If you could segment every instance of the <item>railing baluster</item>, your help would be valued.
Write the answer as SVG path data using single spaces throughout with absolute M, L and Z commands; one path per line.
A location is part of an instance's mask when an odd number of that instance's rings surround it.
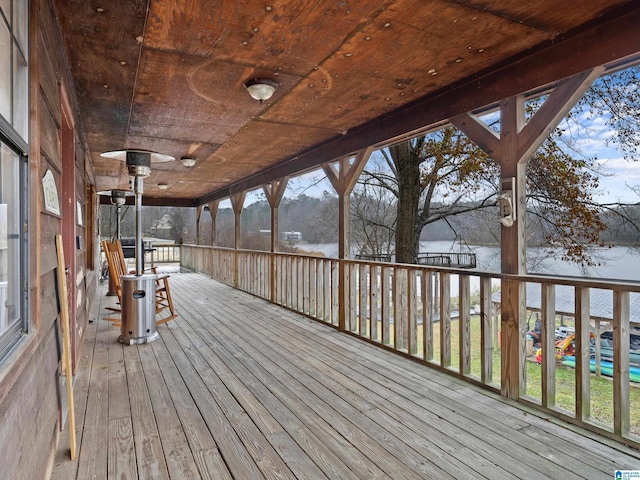
M 408 303 L 407 294 L 407 283 L 408 275 L 407 268 L 397 268 L 394 277 L 395 282 L 394 293 L 394 327 L 395 349 L 407 352 L 407 329 L 408 325 L 407 320 Z
M 614 433 L 622 437 L 628 436 L 630 428 L 630 395 L 629 360 L 630 338 L 629 324 L 630 302 L 629 292 L 616 290 L 613 293 L 613 330 L 614 352 L 614 377 L 613 381 L 614 391 Z
M 339 315 L 339 307 L 340 289 L 339 282 L 343 282 L 343 278 L 339 278 L 339 261 L 331 261 L 331 324 L 338 326 L 340 322 Z
M 293 306 L 294 282 L 294 270 L 293 272 L 294 260 L 292 256 L 288 256 L 285 263 L 286 278 L 285 285 L 285 290 L 286 294 L 285 299 L 285 304 L 288 308 Z
M 390 308 L 390 283 L 391 267 L 384 266 L 381 270 L 381 291 L 382 301 L 381 305 L 382 309 L 381 313 L 382 315 L 382 343 L 385 345 L 390 345 L 390 317 L 391 313 Z
M 423 324 L 423 356 L 424 360 L 429 361 L 433 360 L 433 352 L 434 348 L 433 341 L 433 294 L 432 290 L 433 286 L 432 281 L 433 273 L 429 270 L 422 270 L 422 304 L 423 312 L 422 316 Z
M 310 258 L 309 273 L 310 278 L 309 291 L 309 314 L 315 318 L 317 318 L 317 294 L 318 296 L 317 287 L 317 262 L 315 258 Z
M 358 264 L 359 286 L 359 303 L 358 308 L 359 334 L 364 337 L 368 337 L 367 325 L 368 327 L 368 306 L 367 275 L 368 265 L 364 264 Z
M 253 264 L 256 271 L 254 277 L 256 280 L 256 292 L 260 297 L 264 298 L 264 270 L 262 267 L 262 263 L 264 256 L 263 254 L 256 254 Z
M 492 298 L 491 278 L 487 277 L 480 277 L 480 291 L 481 341 L 481 381 L 484 385 L 492 383 L 493 375 L 493 351 L 494 345 L 492 341 L 492 323 L 493 319 L 492 308 Z
M 304 306 L 305 284 L 305 277 L 304 258 L 300 257 L 296 257 L 297 279 L 297 284 L 296 307 L 295 307 L 297 311 L 304 312 Z
M 542 351 L 541 366 L 542 398 L 542 406 L 548 408 L 553 408 L 555 405 L 555 389 L 556 385 L 555 364 L 555 358 L 556 354 L 555 345 L 555 325 L 556 321 L 555 296 L 555 285 L 546 283 L 541 284 L 541 310 L 542 318 L 541 333 L 542 337 L 541 346 Z
M 252 279 L 250 275 L 250 267 L 252 259 L 252 254 L 239 254 L 239 260 L 241 264 L 241 276 L 240 280 L 243 290 L 251 292 L 252 286 Z
M 301 262 L 301 266 L 303 270 L 301 287 L 302 293 L 302 305 L 301 303 L 302 312 L 308 314 L 310 309 L 310 295 L 309 291 L 310 287 L 310 258 L 303 258 Z
M 440 316 L 440 344 L 441 366 L 447 369 L 451 364 L 451 330 L 450 307 L 450 274 L 446 272 L 440 272 L 440 306 L 439 310 Z
M 468 375 L 471 371 L 471 352 L 470 297 L 470 281 L 469 276 L 460 274 L 459 277 L 459 323 L 459 372 L 463 375 Z
M 408 270 L 407 293 L 408 306 L 407 315 L 408 342 L 407 349 L 409 354 L 416 355 L 418 351 L 417 322 L 417 271 L 413 269 Z
M 370 265 L 369 276 L 369 288 L 370 296 L 369 303 L 370 307 L 369 324 L 370 339 L 376 341 L 380 341 L 379 332 L 378 320 L 379 280 L 379 275 L 380 267 L 377 265 Z
M 331 323 L 331 283 L 330 279 L 331 271 L 331 260 L 321 260 L 321 278 L 322 284 L 320 290 L 320 298 L 322 305 L 322 313 L 321 319 L 326 322 Z
M 357 307 L 357 265 L 350 263 L 348 264 L 349 278 L 349 282 L 348 286 L 349 292 L 348 318 L 347 327 L 350 332 L 357 332 L 357 315 L 356 311 Z
M 583 287 L 575 287 L 575 355 L 576 365 L 575 369 L 576 379 L 576 419 L 583 421 L 587 421 L 590 416 L 590 316 L 590 292 L 589 288 Z
M 289 272 L 288 267 L 288 257 L 282 257 L 280 264 L 281 274 L 282 278 L 280 284 L 281 289 L 280 296 L 280 300 L 282 305 L 287 306 L 287 297 L 289 290 L 287 281 L 288 281 Z

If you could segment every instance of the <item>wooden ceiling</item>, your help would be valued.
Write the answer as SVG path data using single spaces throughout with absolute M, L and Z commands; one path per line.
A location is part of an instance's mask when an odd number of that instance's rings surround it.
M 365 0 L 355 1 L 305 0 L 54 0 L 99 189 L 127 188 L 128 180 L 123 163 L 99 157 L 102 151 L 143 148 L 179 157 L 192 156 L 198 160 L 192 169 L 178 161 L 153 165 L 151 177 L 145 182 L 145 196 L 160 204 L 196 204 L 259 185 L 302 168 L 307 168 L 442 120 L 454 115 L 559 79 L 598 64 L 611 61 L 640 51 L 640 3 L 628 0 L 593 0 L 586 2 L 559 2 L 555 0 Z M 273 98 L 261 104 L 251 98 L 242 84 L 257 76 L 277 80 L 279 87 Z M 169 188 L 161 191 L 156 184 L 167 183 Z

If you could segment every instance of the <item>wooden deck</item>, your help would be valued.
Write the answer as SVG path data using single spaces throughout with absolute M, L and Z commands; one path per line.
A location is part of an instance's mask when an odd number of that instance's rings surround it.
M 119 329 L 104 320 L 105 306 L 114 300 L 99 291 L 94 318 L 86 337 L 75 388 L 79 454 L 75 462 L 69 459 L 67 435 L 62 436 L 52 478 L 236 479 L 249 480 L 266 478 L 397 479 L 474 479 L 613 478 L 615 469 L 640 469 L 640 452 L 592 440 L 552 421 L 524 411 L 456 379 L 214 281 L 201 274 L 171 274 L 171 288 L 180 318 L 158 328 L 160 340 L 136 347 L 117 344 Z

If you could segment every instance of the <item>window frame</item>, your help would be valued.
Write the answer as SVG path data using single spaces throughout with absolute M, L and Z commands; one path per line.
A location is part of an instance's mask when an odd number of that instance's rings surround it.
M 17 155 L 19 181 L 20 185 L 18 198 L 15 199 L 19 204 L 18 210 L 19 218 L 19 223 L 22 227 L 19 234 L 20 254 L 18 282 L 20 286 L 20 317 L 5 330 L 0 333 L 0 363 L 25 334 L 29 333 L 29 275 L 29 237 L 26 230 L 29 208 L 28 156 L 21 149 L 7 138 L 4 131 L 0 130 L 0 143 Z
M 10 73 L 10 86 L 9 111 L 10 119 L 0 114 L 0 138 L 4 137 L 8 138 L 26 154 L 28 150 L 28 139 L 30 132 L 29 114 L 30 110 L 30 95 L 29 91 L 30 77 L 29 37 L 30 31 L 29 18 L 30 0 L 9 0 L 10 12 L 0 11 L 0 21 L 8 30 L 10 43 L 8 65 L 0 65 L 0 68 L 6 68 Z M 26 63 L 25 68 L 25 110 L 21 112 L 25 116 L 24 132 L 20 132 L 15 123 L 20 115 L 17 110 L 16 97 L 17 90 L 16 81 L 18 74 L 15 70 L 16 50 Z M 18 15 L 16 6 L 17 2 L 26 2 L 24 8 L 25 18 L 14 18 Z M 19 21 L 25 20 L 24 25 Z M 25 30 L 24 35 L 21 29 Z
M 9 13 L 3 10 L 0 19 L 9 29 L 11 42 L 9 64 L 0 67 L 10 69 L 10 119 L 0 115 L 0 143 L 16 156 L 19 187 L 17 195 L 11 201 L 17 201 L 19 248 L 18 272 L 15 279 L 19 286 L 19 315 L 4 331 L 0 332 L 0 365 L 24 336 L 30 332 L 30 281 L 29 277 L 30 265 L 29 253 L 30 241 L 28 225 L 30 211 L 29 152 L 28 140 L 30 128 L 29 122 L 30 100 L 29 88 L 30 84 L 29 33 L 29 0 L 9 0 Z M 15 58 L 16 48 L 26 63 L 24 85 L 20 86 L 16 84 Z M 24 128 L 20 127 L 25 132 L 18 131 L 14 123 L 18 116 L 17 112 L 19 107 L 24 107 L 21 113 L 26 114 Z M 25 105 L 17 105 L 16 93 L 25 88 L 23 101 Z M 15 18 L 21 12 L 27 16 L 23 18 Z M 26 4 L 16 6 L 17 2 L 23 2 Z

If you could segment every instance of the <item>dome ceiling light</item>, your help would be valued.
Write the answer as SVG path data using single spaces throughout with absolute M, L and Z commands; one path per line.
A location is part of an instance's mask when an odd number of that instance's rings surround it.
M 189 168 L 194 166 L 196 162 L 196 159 L 192 157 L 188 157 L 184 156 L 186 157 L 181 157 L 181 162 L 184 166 Z
M 245 82 L 244 85 L 251 97 L 260 102 L 261 104 L 265 101 L 270 99 L 278 88 L 278 83 L 272 80 L 268 79 L 264 79 L 256 78 L 257 79 L 252 79 Z

